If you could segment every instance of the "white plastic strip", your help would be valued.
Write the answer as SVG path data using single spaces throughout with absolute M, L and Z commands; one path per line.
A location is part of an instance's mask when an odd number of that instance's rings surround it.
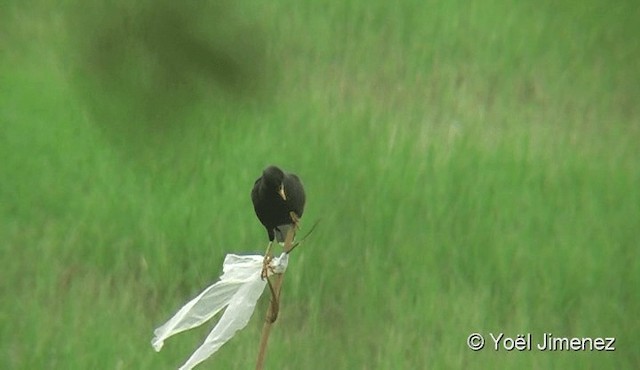
M 191 369 L 214 353 L 238 331 L 246 326 L 255 308 L 256 303 L 263 291 L 267 281 L 261 279 L 264 256 L 258 255 L 241 256 L 229 253 L 225 258 L 223 268 L 223 274 L 218 282 L 210 286 L 180 309 L 171 319 L 154 331 L 155 337 L 150 342 L 156 351 L 160 351 L 166 339 L 173 335 L 198 326 L 207 321 L 227 306 L 227 308 L 217 324 L 202 344 L 180 369 L 184 370 Z M 268 275 L 285 272 L 288 262 L 288 254 L 283 253 L 280 257 L 275 258 L 271 261 Z

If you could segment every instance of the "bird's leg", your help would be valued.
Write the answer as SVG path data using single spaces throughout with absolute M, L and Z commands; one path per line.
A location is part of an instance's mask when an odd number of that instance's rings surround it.
M 272 241 L 270 241 L 266 250 L 261 273 L 261 279 L 264 280 L 266 279 L 268 285 L 272 296 L 271 303 L 270 312 L 267 318 L 267 322 L 271 323 L 275 322 L 277 318 L 279 309 L 279 297 L 268 276 L 269 270 L 273 273 L 274 271 L 273 267 L 270 265 L 273 258 L 270 251 L 272 246 Z
M 268 272 L 272 258 L 271 253 L 272 241 L 270 241 L 266 250 L 263 262 L 263 265 L 261 273 L 261 279 L 263 280 L 268 277 Z

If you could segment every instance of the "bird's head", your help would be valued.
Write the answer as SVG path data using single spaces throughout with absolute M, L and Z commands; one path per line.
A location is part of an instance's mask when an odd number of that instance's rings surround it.
M 284 186 L 284 172 L 279 168 L 275 166 L 270 166 L 263 171 L 263 177 L 269 190 L 269 191 L 273 190 L 277 192 L 282 199 L 286 201 L 286 196 Z

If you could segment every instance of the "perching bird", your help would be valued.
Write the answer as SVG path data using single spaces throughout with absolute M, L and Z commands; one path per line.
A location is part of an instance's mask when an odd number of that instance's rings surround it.
M 279 242 L 284 242 L 288 229 L 293 225 L 297 223 L 297 219 L 302 217 L 305 204 L 305 194 L 303 186 L 299 178 L 294 174 L 284 172 L 279 168 L 275 166 L 269 166 L 263 172 L 262 176 L 256 180 L 251 193 L 251 197 L 256 215 L 267 231 L 270 243 L 275 239 Z M 296 219 L 292 219 L 290 212 L 295 212 Z

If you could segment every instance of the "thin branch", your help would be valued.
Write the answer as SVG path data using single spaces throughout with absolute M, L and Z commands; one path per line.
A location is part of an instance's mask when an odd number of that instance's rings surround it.
M 261 370 L 264 368 L 264 364 L 268 341 L 272 325 L 277 319 L 279 311 L 279 301 L 284 274 L 282 273 L 272 275 L 271 279 L 267 278 L 269 287 L 271 292 L 271 301 L 263 326 L 259 348 L 259 351 L 256 366 L 256 370 Z M 295 222 L 293 227 L 290 228 L 285 239 L 284 250 L 287 253 L 293 249 L 293 240 L 297 226 L 297 222 Z M 296 221 L 298 219 L 291 217 Z

